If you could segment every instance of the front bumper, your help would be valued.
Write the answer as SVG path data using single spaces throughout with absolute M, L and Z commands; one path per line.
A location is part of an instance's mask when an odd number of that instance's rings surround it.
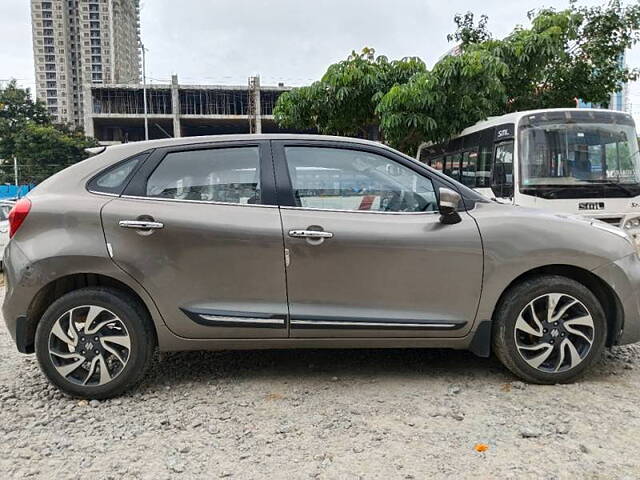
M 622 309 L 622 323 L 612 343 L 616 345 L 635 343 L 640 341 L 640 259 L 636 253 L 626 256 L 616 261 L 597 268 L 592 272 L 607 283 L 616 293 Z

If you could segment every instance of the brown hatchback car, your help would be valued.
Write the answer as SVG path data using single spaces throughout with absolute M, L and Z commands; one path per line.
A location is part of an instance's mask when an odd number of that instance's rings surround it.
M 640 340 L 640 262 L 632 240 L 620 229 L 597 221 L 557 216 L 492 202 L 451 179 L 384 145 L 354 139 L 291 135 L 261 135 L 173 139 L 114 146 L 51 177 L 17 203 L 10 215 L 11 238 L 5 253 L 6 293 L 2 313 L 20 352 L 36 354 L 44 374 L 66 394 L 100 399 L 121 393 L 142 378 L 157 350 L 359 347 L 440 347 L 470 350 L 485 357 L 493 350 L 507 367 L 527 381 L 545 383 L 570 382 L 595 362 L 606 346 Z

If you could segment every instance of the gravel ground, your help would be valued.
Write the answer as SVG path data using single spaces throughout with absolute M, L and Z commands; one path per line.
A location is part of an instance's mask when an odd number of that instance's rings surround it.
M 536 386 L 519 383 L 495 359 L 479 359 L 466 352 L 406 350 L 300 351 L 185 353 L 165 355 L 141 386 L 123 397 L 103 402 L 74 400 L 61 395 L 41 376 L 34 357 L 18 354 L 3 324 L 0 328 L 0 478 L 166 479 L 171 478 L 320 478 L 324 479 L 527 478 L 635 479 L 640 477 L 640 405 L 637 398 L 640 385 L 640 346 L 615 348 L 581 383 L 564 386 Z M 489 447 L 483 453 L 475 450 L 479 443 Z

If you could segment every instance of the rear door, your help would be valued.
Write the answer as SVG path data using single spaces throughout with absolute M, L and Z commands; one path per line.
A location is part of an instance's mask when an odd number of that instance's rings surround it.
M 107 245 L 115 262 L 139 282 L 153 298 L 171 331 L 178 335 L 189 338 L 263 338 L 286 337 L 287 303 L 281 221 L 275 198 L 273 166 L 268 142 L 238 143 L 232 142 L 158 149 L 145 161 L 120 197 L 103 207 L 102 216 Z
M 436 192 L 441 180 L 418 171 L 419 166 L 383 149 L 355 144 L 313 141 L 301 142 L 274 141 L 278 189 L 288 259 L 287 274 L 291 337 L 452 337 L 465 335 L 473 324 L 481 290 L 483 259 L 481 240 L 476 223 L 465 211 L 461 212 L 462 221 L 454 225 L 443 225 L 439 220 Z

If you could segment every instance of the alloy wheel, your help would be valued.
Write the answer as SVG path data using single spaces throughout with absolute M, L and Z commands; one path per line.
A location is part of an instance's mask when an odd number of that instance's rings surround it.
M 124 369 L 129 359 L 131 350 L 131 340 L 124 322 L 110 310 L 99 306 L 89 305 L 72 308 L 56 319 L 49 335 L 49 355 L 53 365 L 59 374 L 68 381 L 78 385 L 89 386 L 101 386 L 116 378 Z
M 561 293 L 549 293 L 536 298 L 527 304 L 520 313 L 515 323 L 514 332 L 516 347 L 521 358 L 530 366 L 540 371 L 548 373 L 564 372 L 573 369 L 585 359 L 591 349 L 594 340 L 595 326 L 591 314 L 583 303 L 570 295 Z

